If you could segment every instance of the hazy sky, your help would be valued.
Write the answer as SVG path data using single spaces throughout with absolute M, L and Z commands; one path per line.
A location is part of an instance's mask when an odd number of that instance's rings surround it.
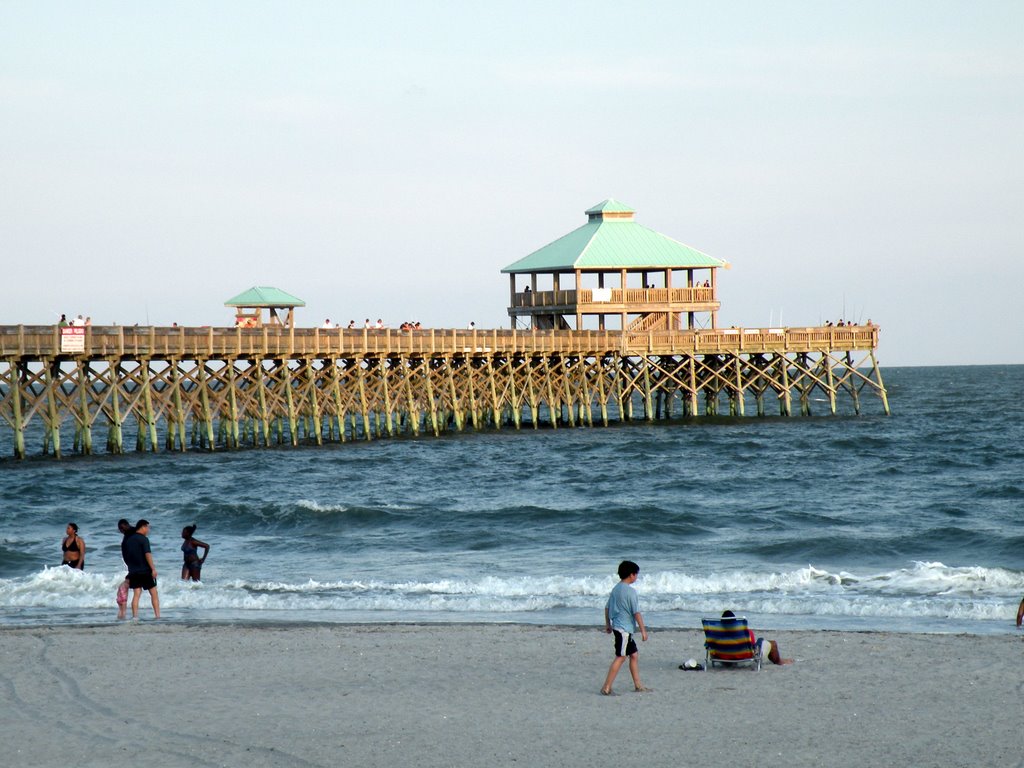
M 508 279 L 500 269 L 585 222 L 584 209 L 611 196 L 636 208 L 638 222 L 732 263 L 721 275 L 721 325 L 813 324 L 843 316 L 882 325 L 881 364 L 1024 363 L 1024 322 L 1019 295 L 1024 285 L 1024 2 L 485 2 L 0 2 L 0 324 L 51 323 L 60 312 L 91 315 L 95 323 L 231 324 L 223 301 L 254 285 L 275 285 L 306 300 L 299 324 L 382 317 L 393 326 L 408 318 L 432 326 L 507 326 Z

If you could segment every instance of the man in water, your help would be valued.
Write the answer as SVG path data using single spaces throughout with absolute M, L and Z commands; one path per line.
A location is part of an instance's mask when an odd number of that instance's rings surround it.
M 126 538 L 122 544 L 122 553 L 128 569 L 128 578 L 129 586 L 133 591 L 131 606 L 133 620 L 137 618 L 142 589 L 149 592 L 155 618 L 160 619 L 159 601 L 157 589 L 157 572 L 151 552 L 148 534 L 150 526 L 148 521 L 142 519 L 136 524 L 134 533 Z

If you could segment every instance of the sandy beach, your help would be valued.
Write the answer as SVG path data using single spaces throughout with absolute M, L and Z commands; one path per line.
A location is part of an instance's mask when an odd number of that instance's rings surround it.
M 613 764 L 775 766 L 1019 766 L 1024 760 L 1023 634 L 992 637 L 832 632 L 766 632 L 796 664 L 755 671 L 680 672 L 678 665 L 689 657 L 703 658 L 701 632 L 655 629 L 641 649 L 641 672 L 651 694 L 634 694 L 626 668 L 618 678 L 615 698 L 597 694 L 611 657 L 611 640 L 597 628 L 555 628 L 512 625 L 190 625 L 147 621 L 105 627 L 0 629 L 0 737 L 7 766 L 103 766 L 135 764 L 158 766 L 476 766 L 481 765 L 588 766 Z

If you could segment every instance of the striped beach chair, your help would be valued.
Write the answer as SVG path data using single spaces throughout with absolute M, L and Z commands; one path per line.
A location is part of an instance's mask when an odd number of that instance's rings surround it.
M 746 617 L 733 617 L 731 618 L 703 618 L 702 622 L 705 638 L 706 660 L 705 669 L 711 669 L 712 665 L 717 664 L 724 666 L 737 666 L 743 664 L 751 664 L 755 670 L 760 670 L 761 662 L 760 650 L 752 641 Z

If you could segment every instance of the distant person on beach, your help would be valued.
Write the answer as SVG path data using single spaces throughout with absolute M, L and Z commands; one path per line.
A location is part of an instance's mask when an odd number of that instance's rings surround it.
M 750 635 L 750 639 L 762 659 L 767 659 L 777 665 L 787 665 L 793 663 L 793 659 L 782 658 L 779 647 L 778 642 L 761 638 L 760 641 L 752 630 L 748 630 Z M 722 615 L 722 618 L 735 618 L 735 614 L 730 610 L 725 610 Z
M 66 314 L 62 313 L 59 320 L 58 325 L 60 327 L 68 327 L 69 324 L 66 318 Z
M 638 594 L 632 584 L 638 579 L 639 567 L 636 563 L 627 560 L 620 563 L 617 570 L 620 581 L 612 590 L 605 607 L 605 632 L 614 635 L 614 649 L 615 657 L 611 663 L 605 682 L 601 689 L 601 694 L 608 696 L 614 695 L 612 686 L 618 673 L 628 657 L 629 668 L 636 692 L 647 692 L 651 690 L 642 685 L 639 672 L 638 651 L 634 637 L 638 627 L 644 642 L 648 639 L 647 631 L 639 608 Z
M 116 592 L 116 602 L 118 606 L 118 618 L 123 620 L 126 616 L 127 600 L 129 585 L 127 573 L 126 573 Z M 134 529 L 126 519 L 123 518 L 118 521 L 118 529 L 122 536 L 121 548 L 122 554 L 122 558 L 124 561 L 125 544 L 126 540 L 134 533 Z
M 1022 598 L 1020 605 L 1017 612 L 1016 621 L 1016 626 L 1021 627 L 1024 620 L 1024 598 Z
M 66 534 L 62 542 L 62 564 L 78 570 L 84 570 L 86 547 L 84 540 L 78 534 L 78 527 L 76 523 L 71 522 L 66 525 Z
M 143 519 L 136 523 L 134 533 L 128 536 L 122 545 L 122 551 L 128 570 L 129 587 L 133 590 L 131 606 L 133 619 L 137 619 L 141 593 L 144 589 L 149 593 L 155 618 L 160 619 L 159 601 L 157 589 L 157 570 L 152 556 L 148 534 L 150 527 L 149 522 Z
M 181 547 L 184 558 L 181 577 L 184 580 L 189 580 L 197 582 L 201 580 L 201 568 L 209 552 L 210 546 L 192 536 L 198 527 L 195 523 L 184 528 L 181 535 L 184 541 Z M 201 558 L 198 554 L 198 549 L 205 550 Z

